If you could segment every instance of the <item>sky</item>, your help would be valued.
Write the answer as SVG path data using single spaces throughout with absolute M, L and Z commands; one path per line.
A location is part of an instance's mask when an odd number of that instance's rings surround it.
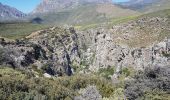
M 130 0 L 128 0 L 111 0 L 114 2 L 126 2 Z
M 35 9 L 35 7 L 42 1 L 40 0 L 0 0 L 1 3 L 7 5 L 12 6 L 10 7 L 14 7 L 21 11 L 25 13 L 29 13 L 30 12 L 34 9 Z
M 40 0 L 0 0 L 1 3 L 7 5 L 12 6 L 10 7 L 14 7 L 21 11 L 25 13 L 29 13 L 30 12 L 34 9 L 35 9 L 35 7 L 42 1 Z M 129 0 L 113 0 L 113 2 L 124 2 Z

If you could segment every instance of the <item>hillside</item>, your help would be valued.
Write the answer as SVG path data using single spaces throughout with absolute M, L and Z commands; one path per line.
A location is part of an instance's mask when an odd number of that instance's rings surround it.
M 61 0 L 43 0 L 37 7 L 33 12 L 34 13 L 42 13 L 55 12 L 60 11 L 64 9 L 71 9 L 78 6 L 89 4 L 95 4 L 108 3 L 112 3 L 112 1 L 110 0 L 63 0 L 65 1 Z
M 170 24 L 169 26 L 170 16 L 170 11 L 169 9 L 167 10 L 163 10 L 147 14 L 140 16 L 136 19 L 122 25 L 117 27 L 116 25 L 114 26 L 113 27 L 113 32 L 117 38 L 118 37 L 119 37 L 118 41 L 121 43 L 124 43 L 129 45 L 130 46 L 134 46 L 145 47 L 150 45 L 154 43 L 155 42 L 159 42 L 166 38 L 165 37 L 169 38 L 170 34 L 169 33 Z M 127 26 L 125 27 L 120 27 L 122 26 Z
M 32 24 L 34 23 L 24 22 L 7 22 L 3 23 L 0 23 L 0 31 L 1 29 L 0 33 L 0 37 L 3 37 L 11 39 L 18 39 L 23 38 L 28 35 L 32 32 L 36 31 L 49 27 L 48 25 Z
M 128 8 L 133 10 L 147 13 L 152 12 L 153 12 L 165 9 L 169 9 L 170 7 L 169 8 L 170 1 L 168 0 L 130 0 L 130 1 L 117 4 L 124 8 Z
M 123 9 L 117 6 L 110 4 L 99 4 L 95 5 L 93 4 L 89 4 L 87 5 L 83 5 L 79 6 L 72 9 L 59 11 L 59 12 L 48 13 L 42 14 L 35 14 L 35 16 L 37 16 L 43 19 L 45 23 L 56 24 L 66 24 L 75 25 L 90 24 L 97 23 L 106 22 L 111 19 L 116 18 L 118 18 L 124 16 L 130 16 L 137 15 L 140 13 L 127 9 Z M 129 13 L 126 13 L 127 12 Z
M 170 6 L 170 0 L 160 0 L 159 2 L 155 2 L 154 4 L 146 6 L 146 8 L 142 9 L 142 11 L 150 12 L 162 10 L 166 9 L 170 9 L 169 4 Z M 148 10 L 149 11 L 147 11 L 147 10 Z

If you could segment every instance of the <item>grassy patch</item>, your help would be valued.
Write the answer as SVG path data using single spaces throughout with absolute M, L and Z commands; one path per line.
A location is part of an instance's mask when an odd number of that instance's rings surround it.
M 115 18 L 109 19 L 104 22 L 100 23 L 102 22 L 98 23 L 85 24 L 79 25 L 75 25 L 75 28 L 79 30 L 84 30 L 96 28 L 102 26 L 103 27 L 110 28 L 114 25 L 127 22 L 131 20 L 137 19 L 139 17 L 137 16 L 124 16 L 126 17 Z
M 35 24 L 23 22 L 21 23 L 2 23 L 1 22 L 0 27 L 1 32 L 0 30 L 0 36 L 3 37 L 13 39 L 17 39 L 22 38 L 28 35 L 32 32 L 43 29 L 49 27 L 48 25 Z
M 99 70 L 98 74 L 107 79 L 110 79 L 110 76 L 114 74 L 115 70 L 115 67 L 110 67 L 106 68 L 100 69 Z
M 26 76 L 22 71 L 15 71 L 11 68 L 1 66 L 0 69 L 0 76 L 3 77 L 9 77 L 14 78 L 15 77 L 17 79 L 24 80 L 22 79 L 26 78 L 27 74 Z
M 79 25 L 75 26 L 76 29 L 81 30 L 85 30 L 95 28 L 99 25 L 97 24 L 94 23 L 94 24 L 81 25 Z
M 134 20 L 138 18 L 138 16 L 124 16 L 126 17 L 115 18 L 110 20 L 109 25 L 109 26 L 113 25 L 127 22 L 131 20 Z
M 133 77 L 134 76 L 136 71 L 135 70 L 133 67 L 126 67 L 122 69 L 121 72 L 121 77 L 125 77 L 123 78 L 129 77 Z

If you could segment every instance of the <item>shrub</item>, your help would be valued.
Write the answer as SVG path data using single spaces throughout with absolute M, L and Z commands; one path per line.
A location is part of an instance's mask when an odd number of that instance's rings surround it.
M 5 58 L 4 51 L 1 47 L 0 49 L 0 65 L 4 62 Z
M 166 57 L 170 57 L 170 53 L 164 52 L 162 52 L 163 56 Z
M 7 64 L 12 66 L 13 68 L 14 66 L 14 59 L 10 56 L 11 55 L 9 54 L 13 52 L 9 52 L 8 53 L 6 52 L 10 50 L 9 49 L 5 49 L 0 47 L 0 65 L 4 65 Z
M 126 77 L 130 76 L 130 77 L 134 76 L 135 72 L 134 68 L 132 67 L 124 67 L 126 68 L 122 68 L 121 73 L 122 76 Z
M 5 68 L 0 68 L 0 74 L 2 75 L 0 78 L 0 99 L 3 100 L 9 99 L 18 100 L 25 100 L 23 99 L 29 100 L 33 100 L 38 98 L 42 100 L 61 100 L 65 99 L 70 100 L 74 99 L 74 97 L 78 95 L 78 91 L 83 88 L 85 88 L 90 85 L 95 85 L 102 97 L 108 97 L 114 93 L 115 87 L 112 85 L 110 81 L 106 80 L 95 75 L 83 75 L 77 74 L 73 76 L 68 76 L 60 77 L 52 79 L 42 77 L 36 78 L 34 77 L 30 77 L 30 75 L 22 71 L 16 70 L 14 70 L 10 68 L 7 68 L 3 67 Z
M 170 91 L 170 73 L 170 67 L 160 67 L 156 66 L 156 67 L 147 68 L 143 71 L 144 72 L 140 71 L 135 75 L 133 80 L 129 81 L 126 82 L 125 90 L 125 94 L 127 98 L 131 100 L 145 98 L 143 99 L 149 98 L 153 98 L 148 100 L 160 100 L 158 99 L 153 99 L 155 94 L 157 97 L 162 98 L 167 95 Z
M 113 67 L 107 67 L 109 68 L 105 68 L 99 69 L 99 73 L 98 71 L 99 75 L 100 75 L 104 77 L 105 78 L 110 79 L 110 77 L 109 76 L 114 74 L 115 70 L 115 68 Z
M 99 93 L 96 87 L 97 86 L 90 86 L 86 87 L 83 91 L 82 89 L 81 96 L 76 97 L 73 99 L 78 100 L 101 100 L 102 98 L 102 97 Z

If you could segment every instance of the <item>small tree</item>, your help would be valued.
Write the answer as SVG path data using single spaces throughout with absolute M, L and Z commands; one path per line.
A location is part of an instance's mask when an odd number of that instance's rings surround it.
M 167 99 L 162 98 L 169 95 L 170 88 L 170 66 L 162 67 L 156 66 L 154 67 L 149 67 L 144 70 L 144 72 L 140 71 L 134 76 L 134 79 L 126 82 L 125 90 L 125 94 L 128 99 L 131 100 L 142 99 L 153 100 L 157 100 L 159 99 L 152 99 L 156 97 L 154 96 L 157 95 L 162 99 L 159 100 L 165 100 Z

